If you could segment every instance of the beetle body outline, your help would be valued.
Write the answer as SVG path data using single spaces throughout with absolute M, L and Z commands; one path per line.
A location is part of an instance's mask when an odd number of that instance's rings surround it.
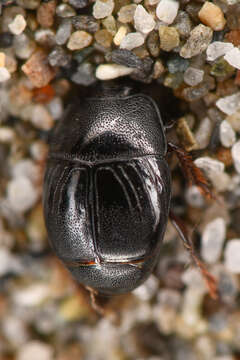
M 171 181 L 169 169 L 165 159 L 167 150 L 165 133 L 160 114 L 155 102 L 149 97 L 142 94 L 126 95 L 115 92 L 82 99 L 80 104 L 70 106 L 64 117 L 57 125 L 53 134 L 44 182 L 44 216 L 50 242 L 56 254 L 65 264 L 77 281 L 105 296 L 130 292 L 144 282 L 151 273 L 159 258 L 161 245 L 169 215 Z

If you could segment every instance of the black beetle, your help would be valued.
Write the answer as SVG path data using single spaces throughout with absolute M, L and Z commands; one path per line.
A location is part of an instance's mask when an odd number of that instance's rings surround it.
M 108 91 L 81 99 L 80 104 L 70 106 L 64 117 L 57 125 L 53 134 L 44 182 L 44 215 L 49 238 L 54 251 L 67 267 L 78 282 L 103 295 L 121 294 L 131 291 L 144 282 L 151 273 L 159 258 L 161 244 L 168 220 L 171 194 L 171 184 L 170 171 L 166 161 L 167 143 L 164 128 L 158 108 L 154 100 L 148 96 L 141 94 L 128 95 L 124 90 L 110 88 Z

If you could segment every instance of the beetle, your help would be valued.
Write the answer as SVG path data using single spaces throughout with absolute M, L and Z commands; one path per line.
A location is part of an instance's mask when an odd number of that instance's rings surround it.
M 68 108 L 62 120 L 57 124 L 52 137 L 44 181 L 44 216 L 49 239 L 54 251 L 76 280 L 92 291 L 104 295 L 113 295 L 127 293 L 141 285 L 152 272 L 159 259 L 161 245 L 165 232 L 170 210 L 171 190 L 171 175 L 166 159 L 168 149 L 176 151 L 179 158 L 183 163 L 184 155 L 176 146 L 167 144 L 165 130 L 157 104 L 151 97 L 140 93 L 131 94 L 129 90 L 110 87 L 101 92 L 95 92 L 92 96 L 81 98 L 79 103 Z M 184 228 L 172 214 L 172 219 L 192 256 L 209 282 L 209 275 L 194 252 L 192 245 L 184 233 Z M 193 165 L 191 174 L 197 171 Z

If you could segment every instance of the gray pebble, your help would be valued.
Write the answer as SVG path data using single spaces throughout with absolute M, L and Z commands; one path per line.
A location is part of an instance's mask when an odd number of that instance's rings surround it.
M 70 37 L 72 28 L 72 24 L 70 19 L 63 19 L 63 20 L 60 24 L 57 30 L 56 35 L 56 42 L 58 45 L 62 45 L 66 43 L 69 38 Z

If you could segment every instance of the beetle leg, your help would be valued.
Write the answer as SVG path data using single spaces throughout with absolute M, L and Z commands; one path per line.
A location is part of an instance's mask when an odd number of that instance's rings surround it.
M 96 311 L 96 313 L 102 316 L 106 315 L 105 314 L 105 311 L 103 307 L 98 303 L 97 299 L 97 295 L 98 295 L 97 291 L 92 288 L 87 286 L 86 289 L 89 291 L 90 295 L 91 304 L 92 308 Z
M 190 154 L 188 153 L 183 149 L 176 145 L 172 143 L 168 143 L 168 152 L 175 152 L 177 156 L 181 166 L 183 170 L 183 172 L 188 181 L 190 185 L 196 184 L 204 195 L 208 198 L 211 199 L 215 199 L 215 198 L 209 187 L 209 185 L 208 181 L 200 168 L 197 167 L 194 163 Z
M 217 281 L 214 276 L 211 275 L 208 271 L 205 265 L 200 259 L 198 255 L 196 254 L 193 243 L 191 237 L 189 237 L 187 229 L 179 217 L 177 217 L 171 210 L 169 216 L 173 225 L 177 231 L 181 238 L 185 247 L 190 254 L 195 263 L 201 271 L 202 275 L 206 282 L 211 297 L 216 300 L 218 297 Z
M 86 289 L 89 291 L 90 295 L 91 305 L 93 309 L 97 314 L 101 316 L 107 317 L 111 320 L 110 321 L 116 324 L 119 324 L 120 318 L 119 314 L 106 304 L 109 302 L 109 298 L 111 301 L 111 297 L 104 296 L 99 294 L 98 291 L 97 291 L 90 287 L 86 286 Z M 102 302 L 102 300 L 105 304 L 103 307 Z
M 171 119 L 169 122 L 165 123 L 164 122 L 164 127 L 165 131 L 168 131 L 172 129 L 176 124 L 176 120 Z

